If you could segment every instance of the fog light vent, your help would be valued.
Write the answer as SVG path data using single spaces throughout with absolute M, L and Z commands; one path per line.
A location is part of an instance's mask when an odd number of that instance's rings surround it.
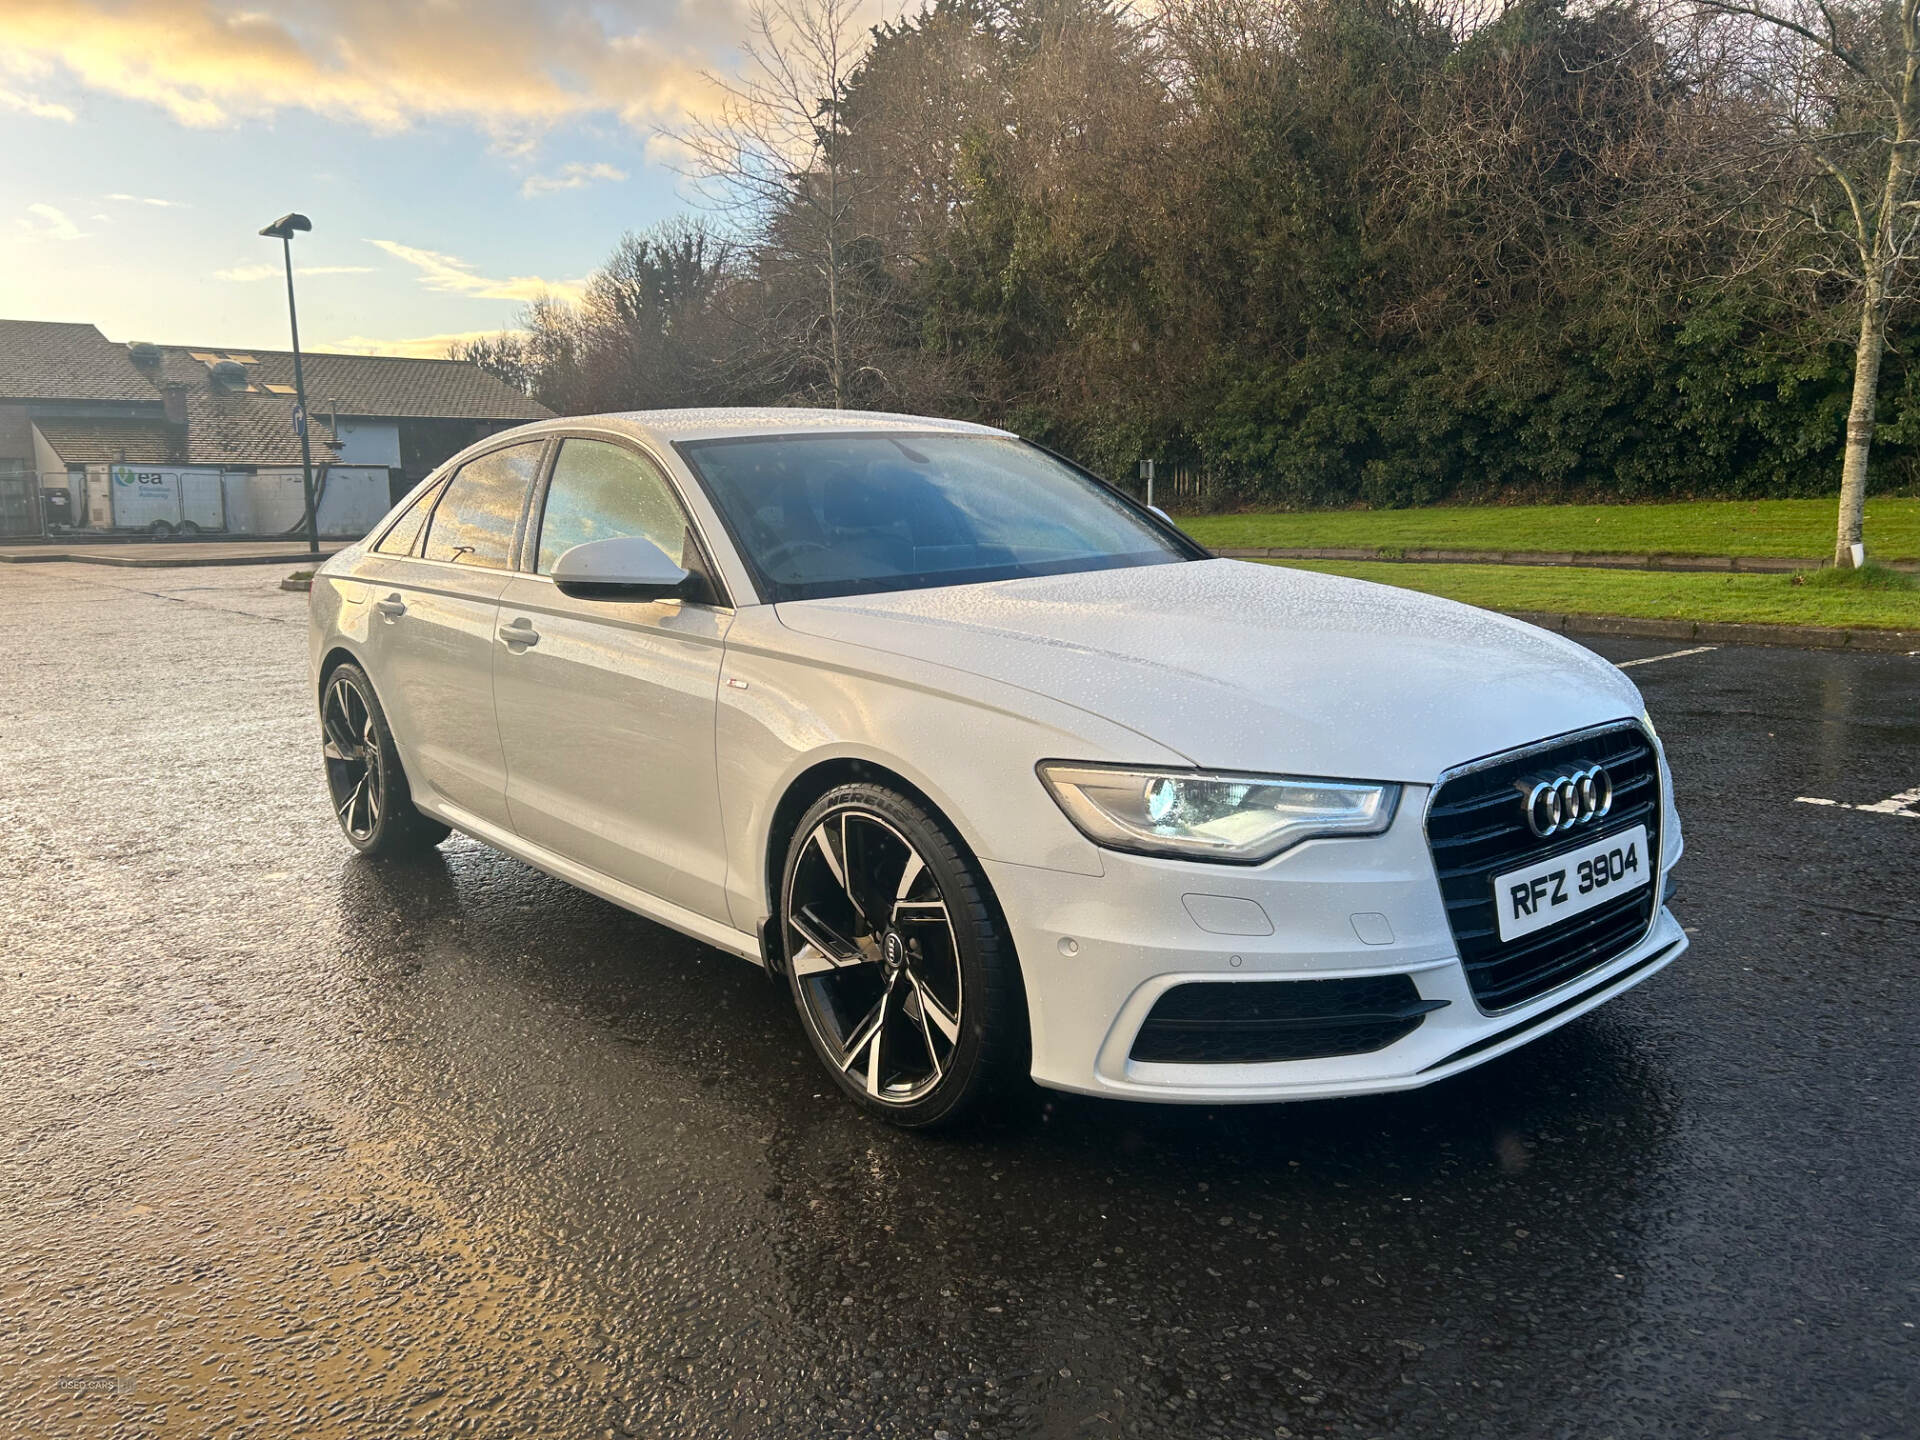
M 1359 1054 L 1382 1049 L 1412 1033 L 1426 1015 L 1449 1002 L 1422 999 L 1409 975 L 1346 979 L 1185 983 L 1162 994 L 1134 1040 L 1130 1058 L 1139 1062 L 1177 1064 L 1249 1064 Z

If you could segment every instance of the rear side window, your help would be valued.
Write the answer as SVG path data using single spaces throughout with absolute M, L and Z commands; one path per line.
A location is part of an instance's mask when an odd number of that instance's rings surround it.
M 683 563 L 688 542 L 687 521 L 666 479 L 650 460 L 619 445 L 595 440 L 571 439 L 564 441 L 548 489 L 541 526 L 536 572 L 549 575 L 560 556 L 575 545 L 612 538 L 643 537 L 651 541 L 670 558 Z
M 509 569 L 514 536 L 527 495 L 536 474 L 544 442 L 533 442 L 500 449 L 469 462 L 455 474 L 434 510 L 425 541 L 424 558 L 494 569 Z
M 405 510 L 400 518 L 374 547 L 376 553 L 397 556 L 410 556 L 415 552 L 416 544 L 433 508 L 433 502 L 443 487 L 436 485 L 423 490 Z

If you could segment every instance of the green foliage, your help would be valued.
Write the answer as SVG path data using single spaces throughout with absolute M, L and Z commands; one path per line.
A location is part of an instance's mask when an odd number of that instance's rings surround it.
M 1151 25 L 1110 0 L 939 0 L 881 29 L 839 103 L 831 155 L 861 207 L 831 268 L 852 359 L 849 404 L 960 415 L 1007 425 L 1111 475 L 1131 475 L 1141 457 L 1202 477 L 1215 505 L 1408 507 L 1438 502 L 1823 495 L 1836 489 L 1852 375 L 1850 293 L 1804 276 L 1792 247 L 1770 248 L 1740 146 L 1764 157 L 1770 131 L 1745 97 L 1707 84 L 1694 47 L 1668 47 L 1652 0 L 1577 5 L 1535 0 L 1473 14 L 1417 0 L 1166 0 Z M 799 359 L 826 312 L 825 267 L 781 262 L 777 209 L 733 251 L 695 230 L 626 241 L 572 330 L 549 328 L 537 351 L 562 358 L 513 377 L 558 406 L 817 399 L 821 377 Z M 1872 488 L 1912 492 L 1920 459 L 1920 381 L 1897 313 L 1885 367 Z

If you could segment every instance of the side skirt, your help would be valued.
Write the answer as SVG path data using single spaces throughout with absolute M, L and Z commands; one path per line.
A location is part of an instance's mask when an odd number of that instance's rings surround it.
M 554 877 L 616 905 L 760 966 L 765 965 L 760 938 L 638 889 L 523 839 L 453 805 L 416 796 L 416 806 L 440 821 Z

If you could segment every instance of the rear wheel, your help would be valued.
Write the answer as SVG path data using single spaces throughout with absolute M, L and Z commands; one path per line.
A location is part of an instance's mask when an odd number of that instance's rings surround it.
M 374 855 L 413 853 L 430 848 L 449 836 L 450 827 L 428 818 L 415 808 L 391 733 L 369 679 L 357 665 L 345 662 L 329 674 L 322 700 L 323 756 L 331 801 L 345 837 L 361 852 Z
M 1015 956 L 979 870 L 943 823 L 912 799 L 882 785 L 858 784 L 839 787 L 816 802 L 802 819 L 789 848 L 780 902 L 786 971 L 809 1039 L 837 1085 L 865 1109 L 903 1127 L 927 1127 L 949 1122 L 1018 1076 L 1026 1055 L 1026 1017 Z

